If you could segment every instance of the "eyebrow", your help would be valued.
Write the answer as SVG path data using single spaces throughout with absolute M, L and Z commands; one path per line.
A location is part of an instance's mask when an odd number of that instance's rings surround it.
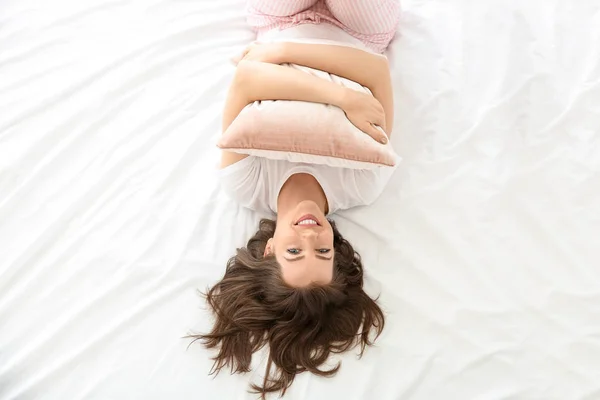
M 288 258 L 284 257 L 287 261 L 292 262 L 298 261 L 305 258 L 305 254 L 301 256 L 296 258 Z M 316 255 L 316 257 L 322 260 L 330 260 L 334 257 L 333 256 L 327 257 Z

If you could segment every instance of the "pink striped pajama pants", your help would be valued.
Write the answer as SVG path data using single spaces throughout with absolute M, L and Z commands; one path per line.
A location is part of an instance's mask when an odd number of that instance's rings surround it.
M 247 8 L 248 14 L 247 20 L 251 27 L 260 32 L 276 29 L 286 29 L 297 25 L 309 23 L 316 24 L 323 22 L 337 26 L 364 43 L 367 47 L 376 52 L 380 53 L 384 52 L 396 32 L 400 15 L 400 0 L 248 0 Z

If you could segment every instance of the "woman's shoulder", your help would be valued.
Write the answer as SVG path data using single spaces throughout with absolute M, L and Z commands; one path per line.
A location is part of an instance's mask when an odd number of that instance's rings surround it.
M 248 156 L 241 160 L 227 166 L 223 168 L 218 168 L 218 173 L 221 178 L 234 176 L 250 168 L 255 168 L 257 165 L 257 157 L 253 156 Z
M 221 186 L 228 196 L 243 206 L 253 210 L 265 212 L 274 211 L 276 207 L 276 199 L 281 185 L 281 181 L 285 180 L 285 175 L 289 173 L 293 168 L 293 163 L 283 160 L 270 159 L 251 155 L 236 163 L 221 169 L 219 173 L 220 175 Z
M 263 174 L 261 163 L 259 158 L 254 156 L 249 156 L 218 171 L 220 186 L 227 195 L 241 205 L 248 208 L 256 210 L 262 209 L 261 205 L 264 201 L 260 188 L 260 184 Z

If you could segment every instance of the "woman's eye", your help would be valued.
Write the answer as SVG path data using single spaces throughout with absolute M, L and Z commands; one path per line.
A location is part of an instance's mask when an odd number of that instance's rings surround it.
M 300 250 L 296 248 L 289 248 L 291 249 L 287 249 L 287 252 L 291 254 L 296 255 L 300 253 Z
M 330 251 L 330 249 L 318 249 L 318 251 L 322 254 L 329 253 Z

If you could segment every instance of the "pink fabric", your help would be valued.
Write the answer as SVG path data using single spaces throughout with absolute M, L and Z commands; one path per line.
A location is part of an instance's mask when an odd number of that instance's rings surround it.
M 286 29 L 296 25 L 310 23 L 314 24 L 329 23 L 339 27 L 361 41 L 369 48 L 378 53 L 383 53 L 395 35 L 400 16 L 400 2 L 396 0 L 248 0 L 248 23 L 259 32 L 275 29 Z

